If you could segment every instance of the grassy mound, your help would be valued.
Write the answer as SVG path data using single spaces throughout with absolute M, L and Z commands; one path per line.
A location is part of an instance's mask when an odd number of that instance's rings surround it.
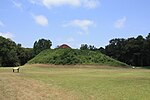
M 69 49 L 48 49 L 50 50 L 45 50 L 43 51 L 35 57 L 28 62 L 28 64 L 34 64 L 38 63 L 47 64 L 66 65 L 79 64 L 86 64 L 103 65 L 120 66 L 127 66 L 127 65 L 123 63 L 113 59 L 99 52 L 92 51 L 88 50 Z

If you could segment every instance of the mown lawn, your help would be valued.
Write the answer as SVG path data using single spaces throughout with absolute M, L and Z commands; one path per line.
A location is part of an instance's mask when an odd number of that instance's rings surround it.
M 86 68 L 75 66 L 79 68 L 70 68 L 65 66 L 61 66 L 57 67 L 57 66 L 52 67 L 40 65 L 36 66 L 35 65 L 31 66 L 32 65 L 29 66 L 21 67 L 20 73 L 12 73 L 12 69 L 10 68 L 0 68 L 0 100 L 23 100 L 21 99 L 28 100 L 30 99 L 35 100 L 150 100 L 150 70 L 146 69 L 126 69 L 124 68 L 100 67 L 91 68 L 93 67 L 90 67 Z

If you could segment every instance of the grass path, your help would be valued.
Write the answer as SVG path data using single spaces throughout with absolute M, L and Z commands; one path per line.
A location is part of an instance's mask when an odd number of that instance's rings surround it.
M 35 66 L 30 66 L 22 67 L 20 73 L 12 73 L 10 68 L 0 68 L 0 100 L 55 100 L 150 100 L 150 70 L 144 69 L 136 69 L 114 68 L 110 67 L 104 68 L 103 67 L 97 68 L 59 68 L 62 66 L 57 67 L 53 67 L 38 65 L 39 66 L 33 65 Z

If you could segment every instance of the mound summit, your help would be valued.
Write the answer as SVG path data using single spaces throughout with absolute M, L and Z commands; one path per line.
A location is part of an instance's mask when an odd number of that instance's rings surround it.
M 29 61 L 28 60 L 28 64 L 47 64 L 64 65 L 73 65 L 77 64 L 98 65 L 102 65 L 119 66 L 127 66 L 127 64 L 121 62 L 113 59 L 105 55 L 100 52 L 96 51 L 84 50 L 72 49 L 68 48 L 62 49 L 63 48 L 59 48 L 57 49 L 49 49 L 45 50 L 40 53 L 35 57 Z

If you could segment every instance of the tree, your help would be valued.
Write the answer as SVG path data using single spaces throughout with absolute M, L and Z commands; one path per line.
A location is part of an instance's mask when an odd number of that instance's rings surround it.
M 26 61 L 28 61 L 34 57 L 33 50 L 32 48 L 24 48 L 18 45 L 17 48 L 17 52 L 20 63 L 20 65 L 24 65 L 24 64 L 28 62 Z
M 105 47 L 105 53 L 109 56 L 121 61 L 123 60 L 122 56 L 123 57 L 125 53 L 123 52 L 125 51 L 124 48 L 125 50 L 124 45 L 126 44 L 125 39 L 120 38 L 122 39 L 116 39 L 118 38 L 110 40 L 110 44 Z
M 144 56 L 144 64 L 146 65 L 150 65 L 150 33 L 149 33 L 145 40 L 143 47 L 144 51 L 143 50 Z
M 98 48 L 98 49 L 101 53 L 105 54 L 105 49 L 102 47 Z
M 0 36 L 0 65 L 4 67 L 6 66 L 10 67 L 8 66 L 18 66 L 19 64 L 19 59 L 17 55 L 16 44 L 15 42 L 9 39 L 3 38 L 5 37 Z
M 10 50 L 5 52 L 5 54 L 7 55 L 3 56 L 3 59 L 2 66 L 12 67 L 15 66 L 19 66 L 20 65 L 19 60 L 19 59 L 15 50 L 13 49 Z
M 110 40 L 109 46 L 108 44 L 105 48 L 105 54 L 112 57 L 113 58 L 126 63 L 130 65 L 137 66 L 149 66 L 150 64 L 150 32 L 146 38 L 145 38 L 141 35 L 137 36 L 139 37 L 134 38 L 134 37 L 126 39 L 114 39 Z
M 96 51 L 98 49 L 93 45 L 89 45 L 88 49 L 89 47 L 89 50 Z
M 1 36 L 0 37 L 0 66 L 7 67 L 11 67 L 16 66 L 23 65 L 29 60 L 32 58 L 33 58 L 33 49 L 25 48 L 21 47 L 21 44 L 17 44 L 13 41 L 11 39 L 7 39 Z
M 88 50 L 88 45 L 86 44 L 81 44 L 80 50 Z
M 35 41 L 33 48 L 34 54 L 36 55 L 40 53 L 42 51 L 46 49 L 50 49 L 52 45 L 52 42 L 50 40 L 42 39 L 37 40 L 39 41 Z

